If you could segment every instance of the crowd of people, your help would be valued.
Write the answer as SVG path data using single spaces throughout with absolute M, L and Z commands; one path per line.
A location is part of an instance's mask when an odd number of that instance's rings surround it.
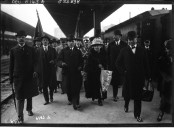
M 153 80 L 152 71 L 153 70 L 151 60 L 153 62 L 150 47 L 150 40 L 145 41 L 142 47 L 137 40 L 137 35 L 135 31 L 129 31 L 127 34 L 127 41 L 125 42 L 121 40 L 122 35 L 120 30 L 116 30 L 113 37 L 114 41 L 109 43 L 106 48 L 101 37 L 96 37 L 91 40 L 85 41 L 75 38 L 71 35 L 65 40 L 58 40 L 54 39 L 52 40 L 47 36 L 39 37 L 35 38 L 33 47 L 27 46 L 25 39 L 26 35 L 25 31 L 19 31 L 16 36 L 18 45 L 10 50 L 10 68 L 9 72 L 10 76 L 10 82 L 15 89 L 15 95 L 17 102 L 17 109 L 18 119 L 13 123 L 23 123 L 24 119 L 23 111 L 25 98 L 27 101 L 27 109 L 29 117 L 33 115 L 32 108 L 32 97 L 36 96 L 40 93 L 42 93 L 45 101 L 43 105 L 47 105 L 54 101 L 54 93 L 56 93 L 58 88 L 61 88 L 61 94 L 67 94 L 68 105 L 72 105 L 74 110 L 78 110 L 80 107 L 80 90 L 84 88 L 86 98 L 90 98 L 94 101 L 96 98 L 98 101 L 98 105 L 103 107 L 101 88 L 101 83 L 100 78 L 101 70 L 108 70 L 112 71 L 112 78 L 111 82 L 113 93 L 113 102 L 118 102 L 118 89 L 121 85 L 123 89 L 122 93 L 125 103 L 123 107 L 126 114 L 129 110 L 129 104 L 130 100 L 134 100 L 134 117 L 138 122 L 142 122 L 143 120 L 141 116 L 142 100 L 142 92 L 146 80 L 151 81 Z M 160 110 L 157 120 L 161 121 L 165 112 L 170 112 L 171 106 L 172 74 L 171 69 L 173 61 L 173 54 L 171 51 L 171 40 L 167 40 L 164 44 L 165 48 L 163 54 L 158 58 L 159 62 L 159 75 L 162 80 L 161 86 L 159 90 L 161 99 Z

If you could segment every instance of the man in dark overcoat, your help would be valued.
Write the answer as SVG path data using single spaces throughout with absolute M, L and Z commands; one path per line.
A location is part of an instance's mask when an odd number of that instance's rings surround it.
M 40 47 L 42 46 L 41 39 L 40 37 L 36 37 L 34 40 L 34 46 L 33 46 L 35 50 L 36 57 L 37 59 L 35 60 L 38 60 L 39 54 L 38 52 Z M 39 80 L 38 78 L 37 81 L 37 82 L 39 93 L 42 93 L 42 86 L 40 81 Z
M 151 71 L 150 74 L 151 72 L 150 77 L 153 79 L 151 80 L 155 80 L 154 77 L 154 62 L 153 55 L 151 47 L 150 43 L 151 44 L 150 40 L 146 40 L 144 43 L 144 48 L 148 58 L 150 71 Z
M 130 99 L 133 99 L 134 101 L 134 117 L 138 120 L 136 121 L 141 122 L 143 121 L 141 117 L 140 118 L 141 110 L 141 103 L 142 93 L 145 81 L 145 78 L 149 79 L 149 74 L 150 72 L 148 64 L 148 59 L 144 49 L 138 45 L 136 44 L 137 40 L 135 31 L 129 31 L 128 34 L 128 46 L 124 48 L 121 50 L 116 62 L 116 66 L 120 69 L 119 70 L 125 73 L 125 82 L 123 86 L 123 96 L 125 101 L 125 105 L 124 108 L 125 112 L 128 112 L 128 108 Z
M 32 79 L 37 77 L 37 73 L 33 70 L 35 70 L 35 55 L 34 48 L 27 46 L 26 41 L 26 36 L 25 31 L 19 31 L 16 36 L 18 44 L 17 46 L 13 47 L 10 51 L 10 61 L 9 74 L 10 82 L 12 85 L 12 87 L 14 82 L 15 96 L 17 100 L 17 109 L 18 119 L 13 123 L 23 123 L 24 118 L 23 114 L 24 104 L 25 99 L 27 99 L 27 103 L 26 110 L 28 111 L 28 115 L 31 116 L 33 115 L 32 108 L 32 97 L 38 95 L 38 92 L 37 85 L 33 83 L 34 79 Z
M 53 102 L 53 93 L 55 86 L 54 88 L 55 82 L 55 66 L 57 62 L 56 54 L 56 50 L 50 46 L 48 45 L 50 41 L 49 37 L 47 36 L 43 36 L 41 40 L 43 45 L 39 48 L 38 53 L 39 53 L 38 57 L 37 68 L 38 72 L 38 76 L 42 86 L 43 86 L 43 93 L 45 101 L 44 105 L 47 105 L 49 102 L 48 88 L 49 86 L 50 94 L 50 102 Z
M 68 42 L 68 47 L 65 48 L 61 51 L 59 56 L 58 59 L 59 66 L 62 67 L 63 83 L 66 83 L 67 91 L 67 95 L 69 103 L 68 103 L 69 105 L 73 104 L 73 108 L 76 110 L 80 107 L 79 102 L 80 98 L 81 80 L 82 82 L 81 72 L 83 64 L 82 54 L 80 50 L 78 50 L 75 46 L 74 39 L 72 36 L 68 38 L 67 44 Z
M 120 30 L 115 30 L 114 33 L 114 41 L 110 43 L 109 43 L 107 51 L 108 51 L 108 55 L 107 53 L 108 57 L 107 56 L 108 60 L 108 69 L 112 71 L 113 71 L 112 76 L 111 84 L 113 87 L 113 101 L 115 101 L 115 103 L 118 99 L 117 95 L 118 93 L 118 86 L 122 84 L 123 80 L 123 76 L 120 73 L 115 65 L 116 60 L 120 52 L 120 50 L 126 46 L 128 45 L 123 41 L 122 42 L 121 37 L 122 35 Z

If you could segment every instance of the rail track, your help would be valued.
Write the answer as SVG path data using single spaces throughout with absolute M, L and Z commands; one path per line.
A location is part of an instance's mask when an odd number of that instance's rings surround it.
M 1 59 L 1 105 L 7 102 L 12 96 L 11 86 L 9 82 L 9 58 L 5 59 Z

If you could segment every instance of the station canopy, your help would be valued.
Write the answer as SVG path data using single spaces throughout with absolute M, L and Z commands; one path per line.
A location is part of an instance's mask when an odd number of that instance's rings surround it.
M 44 4 L 47 9 L 59 26 L 66 36 L 70 35 L 70 34 L 74 35 L 76 30 L 79 29 L 79 34 L 80 32 L 81 38 L 83 36 L 94 27 L 93 22 L 93 13 L 95 9 L 98 9 L 100 13 L 99 14 L 99 20 L 100 22 L 124 4 L 118 4 L 111 2 L 108 0 L 80 0 L 80 2 L 78 3 L 66 3 L 48 4 Z M 68 0 L 70 1 L 72 0 Z

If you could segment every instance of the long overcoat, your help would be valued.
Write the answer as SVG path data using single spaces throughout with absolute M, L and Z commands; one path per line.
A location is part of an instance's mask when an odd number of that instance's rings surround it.
M 172 101 L 172 73 L 173 59 L 173 55 L 170 55 L 165 52 L 164 51 L 163 57 L 162 55 L 159 61 L 160 63 L 160 73 L 162 77 L 162 86 L 160 91 L 161 95 L 161 100 L 160 109 L 168 113 L 171 111 Z
M 103 47 L 99 53 L 98 53 L 92 49 L 91 49 L 87 60 L 87 64 L 85 70 L 87 73 L 87 84 L 85 86 L 86 98 L 92 98 L 97 99 L 101 97 L 101 82 L 100 80 L 101 68 L 99 68 L 99 64 L 101 64 L 104 68 L 105 70 L 106 68 L 106 63 L 107 65 L 106 60 L 107 60 L 106 57 L 106 52 Z
M 57 68 L 56 71 L 56 77 L 57 81 L 62 81 L 62 68 L 57 65 L 56 68 Z M 60 53 L 63 48 L 63 46 L 61 45 L 59 46 L 57 46 L 56 49 L 57 56 L 59 56 Z
M 67 84 L 64 86 L 66 86 L 67 92 L 71 94 L 73 96 L 77 95 L 80 91 L 82 85 L 81 84 L 81 78 L 82 80 L 81 74 L 81 70 L 83 66 L 83 60 L 81 51 L 76 48 L 75 46 L 73 50 L 72 51 L 69 47 L 65 47 L 67 48 L 62 49 L 59 56 L 58 57 L 58 64 L 61 68 L 62 67 L 63 82 L 63 84 Z M 63 62 L 67 64 L 67 65 L 63 67 L 62 66 L 62 61 Z
M 44 47 L 40 47 L 38 50 L 37 68 L 37 71 L 39 75 L 38 78 L 39 76 L 39 81 L 40 81 L 42 86 L 48 86 L 48 85 L 53 88 L 55 87 L 56 77 L 56 65 L 57 61 L 56 50 L 53 48 L 49 46 L 48 45 L 48 50 L 46 53 L 43 48 Z M 53 61 L 53 63 L 50 62 Z
M 116 60 L 117 59 L 120 52 L 122 48 L 126 47 L 128 45 L 123 41 L 121 40 L 119 45 L 116 45 L 116 42 L 114 41 L 110 43 L 109 43 L 107 51 L 107 55 L 108 67 L 109 70 L 113 71 L 111 83 L 113 85 L 117 84 L 116 85 L 122 84 L 122 78 L 120 73 L 117 68 L 115 64 Z
M 10 83 L 13 83 L 14 81 L 15 95 L 18 100 L 23 99 L 31 98 L 32 97 L 38 95 L 38 91 L 37 86 L 34 81 L 33 76 L 33 75 L 35 68 L 35 55 L 34 48 L 30 47 L 26 45 L 22 48 L 18 45 L 16 46 L 10 50 L 10 62 L 9 73 Z
M 120 69 L 119 70 L 125 73 L 125 82 L 123 86 L 123 96 L 124 98 L 128 98 L 136 100 L 141 100 L 142 96 L 142 91 L 144 86 L 145 80 L 145 78 L 149 79 L 149 75 L 150 71 L 149 68 L 147 55 L 142 47 L 138 46 L 137 45 L 135 54 L 133 53 L 131 48 L 129 47 L 131 46 L 128 46 L 124 48 L 120 51 L 120 53 L 116 62 L 116 66 Z

